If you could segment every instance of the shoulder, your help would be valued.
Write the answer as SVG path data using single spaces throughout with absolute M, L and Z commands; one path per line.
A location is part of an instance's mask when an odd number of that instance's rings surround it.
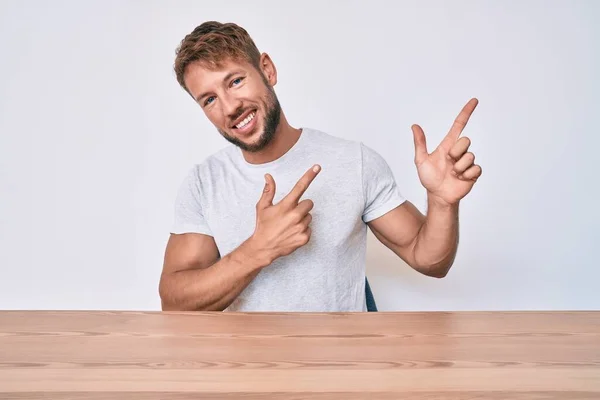
M 326 150 L 330 154 L 344 155 L 346 157 L 351 156 L 355 157 L 357 162 L 364 163 L 385 163 L 381 155 L 373 147 L 366 145 L 363 141 L 348 139 L 316 129 L 310 128 L 308 130 L 311 137 L 311 141 L 321 149 Z
M 308 134 L 310 139 L 310 145 L 316 147 L 319 151 L 323 151 L 330 155 L 344 155 L 346 159 L 349 156 L 360 157 L 361 147 L 362 143 L 356 140 L 349 139 L 314 128 L 304 128 Z
M 237 148 L 233 145 L 229 145 L 210 155 L 203 160 L 192 165 L 189 170 L 188 175 L 191 175 L 200 180 L 209 176 L 213 176 L 221 172 L 227 171 L 230 165 L 235 162 Z
M 185 170 L 181 179 L 179 189 L 179 196 L 188 196 L 191 194 L 198 199 L 203 196 L 220 182 L 224 182 L 226 177 L 227 171 L 230 170 L 230 160 L 234 159 L 235 155 L 233 146 L 228 146 L 212 154 L 199 162 L 194 163 Z
M 360 142 L 342 137 L 336 134 L 329 133 L 319 129 L 309 127 L 305 127 L 301 129 L 303 129 L 310 137 L 312 141 L 317 141 L 323 144 L 334 145 L 356 145 L 360 143 Z

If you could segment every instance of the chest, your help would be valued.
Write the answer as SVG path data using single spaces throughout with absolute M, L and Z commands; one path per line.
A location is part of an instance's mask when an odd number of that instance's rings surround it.
M 361 218 L 364 207 L 364 201 L 360 179 L 347 171 L 332 171 L 328 174 L 321 172 L 311 184 L 300 200 L 311 199 L 314 203 L 311 226 L 312 231 L 311 246 L 316 246 L 320 252 L 335 252 L 349 244 L 365 226 Z M 221 254 L 228 254 L 253 234 L 256 222 L 256 205 L 264 187 L 262 176 L 256 177 L 233 177 L 216 185 L 205 193 L 204 203 L 205 217 L 214 235 L 215 241 Z M 276 204 L 291 191 L 297 180 L 287 178 L 287 175 L 272 173 L 276 183 L 276 191 L 273 204 Z

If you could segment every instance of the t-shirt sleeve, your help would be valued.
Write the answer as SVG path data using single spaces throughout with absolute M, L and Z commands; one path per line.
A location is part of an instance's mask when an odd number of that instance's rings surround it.
M 369 222 L 385 214 L 400 205 L 406 200 L 401 193 L 397 185 L 393 174 L 389 166 L 382 156 L 372 149 L 361 143 L 362 163 L 362 182 L 365 204 L 362 218 L 365 223 Z
M 176 197 L 174 211 L 174 217 L 170 232 L 175 234 L 190 233 L 196 233 L 205 234 L 211 236 L 213 235 L 204 216 L 201 200 L 201 180 L 200 180 L 197 167 L 193 167 L 189 172 L 181 184 Z

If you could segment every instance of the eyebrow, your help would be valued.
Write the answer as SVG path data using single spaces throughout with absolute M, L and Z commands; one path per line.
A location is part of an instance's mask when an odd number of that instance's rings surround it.
M 232 78 L 235 75 L 240 74 L 243 72 L 238 70 L 237 70 L 229 73 L 224 77 L 222 81 L 225 82 Z M 196 97 L 196 101 L 199 102 L 200 102 L 202 98 L 206 97 L 210 92 L 205 92 L 200 94 Z

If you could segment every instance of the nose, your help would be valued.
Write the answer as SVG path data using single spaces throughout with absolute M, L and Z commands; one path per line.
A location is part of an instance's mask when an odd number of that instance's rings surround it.
M 242 105 L 242 101 L 234 97 L 230 96 L 223 96 L 221 100 L 224 114 L 230 119 L 232 120 L 238 117 L 242 113 L 243 109 Z

